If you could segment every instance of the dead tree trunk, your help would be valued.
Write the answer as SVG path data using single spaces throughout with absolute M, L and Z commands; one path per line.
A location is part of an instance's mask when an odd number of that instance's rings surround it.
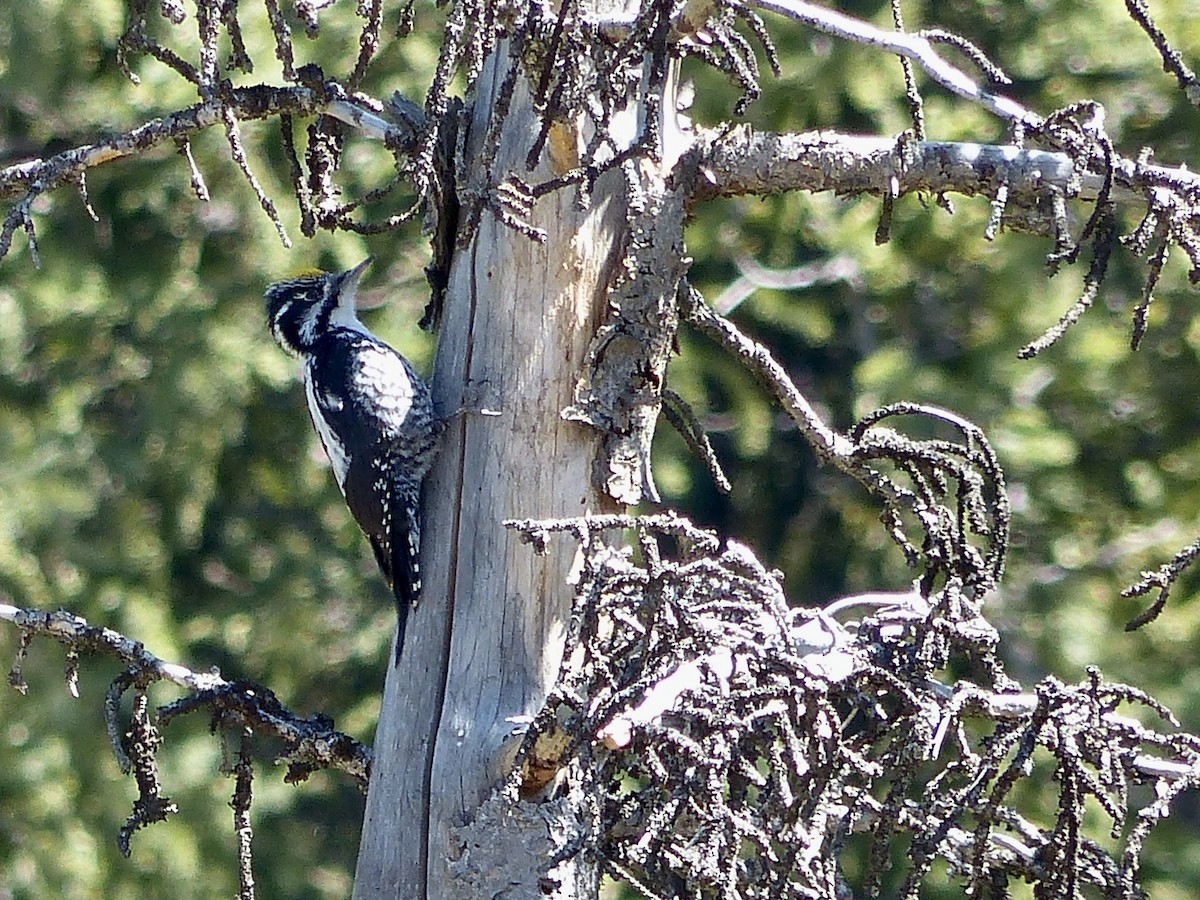
M 505 896 L 542 897 L 539 868 L 553 849 L 546 821 L 538 816 L 498 826 L 501 803 L 479 809 L 502 778 L 518 717 L 536 713 L 556 674 L 571 590 L 566 580 L 575 550 L 567 541 L 538 556 L 501 525 L 505 519 L 527 516 L 571 516 L 613 509 L 592 486 L 597 432 L 563 418 L 606 303 L 606 286 L 624 217 L 621 178 L 613 171 L 600 179 L 585 210 L 570 189 L 552 193 L 535 203 L 524 222 L 546 234 L 542 243 L 506 225 L 485 208 L 471 242 L 454 254 L 435 369 L 435 396 L 442 410 L 487 407 L 501 412 L 493 418 L 468 413 L 453 422 L 427 489 L 424 537 L 425 599 L 411 622 L 405 657 L 389 675 L 375 745 L 376 755 L 356 876 L 355 897 L 482 897 L 521 888 Z M 525 158 L 539 123 L 524 74 L 518 74 L 502 127 L 494 123 L 512 59 L 502 44 L 481 75 L 466 122 L 464 206 L 496 197 L 496 186 L 511 174 L 530 181 L 545 180 L 571 165 L 575 146 L 587 137 L 566 124 L 554 135 L 533 173 L 526 170 Z M 561 896 L 574 896 L 595 874 L 562 872 Z

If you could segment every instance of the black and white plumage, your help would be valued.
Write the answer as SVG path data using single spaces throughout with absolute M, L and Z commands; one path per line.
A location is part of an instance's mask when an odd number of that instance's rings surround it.
M 435 456 L 442 423 L 435 415 L 429 389 L 404 357 L 361 324 L 356 311 L 356 293 L 369 258 L 348 271 L 336 274 L 320 272 L 272 284 L 265 293 L 268 325 L 281 348 L 300 359 L 309 412 L 350 511 L 369 540 L 376 559 L 396 598 L 398 621 L 396 660 L 401 654 L 409 609 L 419 600 L 421 585 L 419 565 L 420 528 L 418 509 L 421 482 Z

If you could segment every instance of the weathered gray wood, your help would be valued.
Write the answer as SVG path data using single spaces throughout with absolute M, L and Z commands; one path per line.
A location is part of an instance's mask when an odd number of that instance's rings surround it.
M 561 191 L 539 201 L 528 221 L 547 233 L 542 245 L 484 215 L 477 236 L 453 261 L 435 371 L 435 396 L 440 408 L 453 410 L 463 402 L 500 409 L 500 417 L 465 416 L 451 424 L 440 458 L 427 486 L 424 555 L 424 603 L 410 620 L 405 657 L 388 678 L 375 745 L 376 756 L 356 877 L 355 897 L 491 897 L 542 897 L 537 870 L 551 848 L 547 817 L 529 809 L 504 821 L 505 835 L 480 848 L 480 804 L 489 796 L 501 772 L 500 748 L 514 730 L 510 718 L 536 712 L 558 669 L 561 634 L 572 590 L 565 582 L 574 551 L 571 541 L 556 542 L 547 556 L 537 556 L 500 525 L 505 518 L 563 516 L 609 510 L 590 485 L 597 432 L 564 419 L 585 353 L 605 307 L 606 269 L 619 251 L 620 178 L 602 179 L 588 211 L 577 210 L 572 190 Z M 561 169 L 547 157 L 537 173 L 523 171 L 536 118 L 522 82 L 505 119 L 495 169 L 535 181 Z M 479 80 L 469 135 L 467 171 L 480 176 L 473 160 L 508 60 L 502 51 Z M 501 815 L 494 802 L 481 815 Z

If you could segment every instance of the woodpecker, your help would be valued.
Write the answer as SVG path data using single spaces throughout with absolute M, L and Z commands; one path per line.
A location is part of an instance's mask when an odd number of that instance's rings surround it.
M 265 293 L 268 326 L 282 349 L 300 360 L 309 413 L 350 512 L 370 542 L 376 560 L 396 599 L 398 623 L 394 658 L 400 658 L 409 610 L 419 599 L 421 584 L 419 565 L 420 525 L 418 515 L 420 484 L 433 462 L 443 424 L 434 412 L 429 388 L 402 355 L 367 329 L 356 313 L 356 294 L 362 275 L 372 259 L 368 258 L 353 268 L 341 273 L 316 272 L 270 285 Z

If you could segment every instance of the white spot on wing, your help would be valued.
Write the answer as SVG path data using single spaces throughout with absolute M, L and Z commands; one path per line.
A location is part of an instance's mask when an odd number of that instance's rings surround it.
M 311 417 L 323 447 L 331 463 L 339 488 L 345 494 L 344 484 L 348 468 L 349 462 L 344 446 L 325 421 L 322 408 L 318 401 L 310 372 L 311 361 L 304 366 L 303 377 L 306 397 Z
M 334 394 L 326 391 L 320 398 L 320 402 L 323 407 L 334 412 L 341 412 L 344 407 L 343 399 Z

